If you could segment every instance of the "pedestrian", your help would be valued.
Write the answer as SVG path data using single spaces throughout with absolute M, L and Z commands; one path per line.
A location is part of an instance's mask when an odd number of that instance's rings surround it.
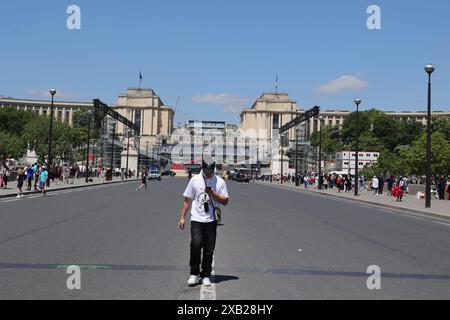
M 351 192 L 352 188 L 352 181 L 350 176 L 347 176 L 346 179 L 346 192 Z
M 16 179 L 17 183 L 17 187 L 18 193 L 17 198 L 23 198 L 23 193 L 22 189 L 23 187 L 24 181 L 26 177 L 24 170 L 21 168 L 19 168 L 18 172 L 17 170 L 17 175 Z
M 329 182 L 328 183 L 328 178 L 325 174 L 323 181 L 323 188 L 326 190 L 328 190 L 328 186 Z
M 36 163 L 34 167 L 34 191 L 38 191 L 39 179 L 41 167 Z
M 30 191 L 31 191 L 32 187 L 32 183 L 34 178 L 34 166 L 29 165 L 27 168 L 26 172 L 27 186 L 27 190 Z
M 365 191 L 365 181 L 364 176 L 360 176 L 358 180 L 360 181 L 358 181 L 359 183 L 359 190 L 361 191 Z
M 394 183 L 394 178 L 391 174 L 387 179 L 386 181 L 387 183 L 387 188 L 388 196 L 391 196 L 392 194 L 392 190 Z
M 379 185 L 378 194 L 382 196 L 384 191 L 384 179 L 385 178 L 381 177 L 379 179 Z
M 445 200 L 445 192 L 446 182 L 443 175 L 439 179 L 439 181 L 437 183 L 437 192 L 440 200 Z
M 393 188 L 392 190 L 392 194 L 396 199 L 397 202 L 402 202 L 403 197 L 404 193 L 404 191 L 402 187 L 399 184 L 395 183 Z
M 190 257 L 190 276 L 188 281 L 188 285 L 193 286 L 198 285 L 202 279 L 203 286 L 211 286 L 210 278 L 212 271 L 213 254 L 215 249 L 218 220 L 215 213 L 219 210 L 219 204 L 226 206 L 229 202 L 229 198 L 225 181 L 214 174 L 216 166 L 212 159 L 208 162 L 202 161 L 202 172 L 190 180 L 188 185 L 183 195 L 185 197 L 178 228 L 183 231 L 185 227 L 185 218 L 190 207 L 191 207 L 191 234 Z M 200 264 L 202 269 L 200 272 Z M 201 257 L 203 251 L 203 257 Z
M 7 189 L 8 177 L 9 179 L 10 174 L 9 167 L 5 164 L 6 165 L 2 166 L 0 170 L 1 182 L 0 188 Z
M 375 175 L 372 181 L 372 188 L 374 196 L 378 195 L 379 181 L 378 177 L 376 176 Z
M 47 166 L 43 166 L 40 173 L 39 180 L 39 189 L 41 190 L 42 194 L 42 196 L 45 196 L 46 190 L 45 192 L 47 180 L 49 178 L 49 174 L 46 167 Z
M 340 175 L 338 177 L 337 175 L 336 181 L 335 183 L 339 194 L 341 191 L 341 189 L 342 179 Z
M 446 191 L 448 195 L 448 200 L 450 200 L 450 177 L 449 180 L 447 182 L 447 186 Z
M 145 191 L 149 192 L 148 191 L 147 186 L 147 180 L 148 174 L 146 170 L 145 169 L 142 173 L 141 181 L 141 185 L 135 190 L 139 191 L 143 188 L 145 187 Z
M 69 184 L 69 176 L 70 170 L 67 165 L 68 164 L 64 164 L 64 166 L 62 170 L 63 180 L 65 184 Z

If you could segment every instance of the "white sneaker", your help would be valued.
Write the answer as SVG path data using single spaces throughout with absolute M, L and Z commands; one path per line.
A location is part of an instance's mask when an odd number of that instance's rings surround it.
M 18 194 L 16 198 L 21 198 L 20 194 Z
M 206 277 L 204 279 L 203 277 L 202 284 L 206 286 L 211 286 L 211 283 L 210 278 Z
M 200 283 L 201 278 L 199 276 L 191 275 L 187 283 L 189 284 L 187 285 L 196 285 Z

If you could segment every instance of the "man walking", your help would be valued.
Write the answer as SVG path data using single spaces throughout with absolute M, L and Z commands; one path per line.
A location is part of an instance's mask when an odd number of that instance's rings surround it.
M 375 197 L 376 196 L 378 195 L 379 181 L 378 177 L 376 176 L 375 175 L 372 181 L 372 189 Z
M 178 227 L 181 231 L 185 229 L 185 218 L 190 207 L 191 207 L 191 234 L 190 257 L 191 276 L 188 281 L 188 285 L 193 286 L 198 285 L 203 278 L 202 284 L 209 287 L 211 284 L 210 278 L 212 270 L 213 255 L 216 243 L 217 225 L 218 223 L 215 218 L 214 209 L 221 205 L 228 206 L 229 198 L 225 181 L 214 174 L 215 170 L 215 163 L 211 160 L 209 164 L 203 161 L 201 173 L 191 179 L 183 195 L 185 198 Z M 201 258 L 201 252 L 203 248 L 203 258 Z M 200 264 L 202 269 L 200 273 Z
M 41 172 L 39 178 L 39 187 L 41 190 L 43 198 L 44 197 L 46 192 L 45 190 L 46 188 L 47 181 L 49 177 L 49 174 L 47 170 L 46 166 L 43 166 L 41 170 Z

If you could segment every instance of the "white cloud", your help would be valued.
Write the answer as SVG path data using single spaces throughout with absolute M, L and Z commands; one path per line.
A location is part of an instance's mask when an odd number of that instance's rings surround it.
M 207 104 L 219 106 L 223 107 L 224 112 L 234 112 L 238 109 L 242 109 L 247 102 L 248 104 L 249 98 L 245 97 L 242 97 L 228 93 L 212 94 L 208 93 L 203 95 L 194 96 L 192 99 L 193 102 L 199 104 Z
M 47 98 L 51 97 L 51 96 L 48 90 L 32 89 L 31 89 L 27 91 L 27 95 L 38 98 Z M 57 92 L 55 96 L 55 99 L 74 99 L 78 97 L 77 95 L 57 90 Z
M 315 93 L 320 94 L 336 94 L 348 91 L 360 90 L 368 86 L 368 82 L 360 78 L 361 77 L 360 73 L 355 76 L 351 76 L 345 75 L 337 79 L 331 81 L 323 85 L 318 86 L 314 90 Z

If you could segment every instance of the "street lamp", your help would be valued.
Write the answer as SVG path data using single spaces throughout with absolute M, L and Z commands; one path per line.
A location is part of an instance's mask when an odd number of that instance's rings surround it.
M 320 133 L 319 152 L 319 174 L 319 179 L 318 177 L 319 185 L 319 190 L 322 190 L 323 181 L 322 174 L 322 139 L 323 121 L 324 120 L 323 116 L 321 116 L 319 117 L 320 125 Z
M 425 67 L 425 71 L 427 72 L 429 80 L 428 83 L 428 98 L 427 131 L 427 137 L 426 160 L 426 203 L 425 208 L 431 208 L 431 177 L 432 173 L 431 158 L 431 74 L 434 72 L 435 68 L 432 64 L 427 64 Z
M 114 177 L 114 161 L 115 143 L 115 136 L 116 126 L 116 122 L 115 120 L 113 124 L 112 135 L 112 142 L 111 159 L 111 168 L 112 174 Z
M 148 148 L 149 146 L 149 142 L 147 139 L 146 144 L 146 160 L 145 164 L 146 162 L 146 167 L 148 167 L 149 163 L 148 164 L 149 160 Z
M 127 152 L 126 169 L 126 176 L 127 180 L 129 177 L 129 171 L 128 167 L 129 163 L 129 156 L 130 140 L 130 136 L 131 130 L 128 128 L 126 128 L 127 136 Z
M 57 92 L 56 89 L 50 89 L 49 92 L 50 93 L 52 98 L 51 101 L 51 108 L 50 106 L 51 113 L 50 118 L 49 137 L 48 156 L 48 161 L 47 165 L 49 173 L 51 169 L 50 167 L 53 163 L 52 154 L 52 137 L 53 125 L 54 111 L 53 107 L 54 103 L 54 96 Z M 50 174 L 47 180 L 47 186 L 49 187 L 50 185 Z
M 359 105 L 360 105 L 362 101 L 360 98 L 356 98 L 354 101 L 356 105 L 356 152 L 355 173 L 355 196 L 358 196 L 359 186 L 359 131 L 360 133 L 359 126 Z
M 91 116 L 93 112 L 90 108 L 87 113 L 88 113 L 88 122 L 87 141 L 87 150 L 86 169 L 86 183 L 89 183 L 89 164 L 90 146 L 90 134 L 91 120 Z
M 295 130 L 296 130 L 296 135 L 295 158 L 295 181 L 296 187 L 298 187 L 300 186 L 299 173 L 298 152 L 299 154 L 299 131 L 301 129 L 297 126 Z

